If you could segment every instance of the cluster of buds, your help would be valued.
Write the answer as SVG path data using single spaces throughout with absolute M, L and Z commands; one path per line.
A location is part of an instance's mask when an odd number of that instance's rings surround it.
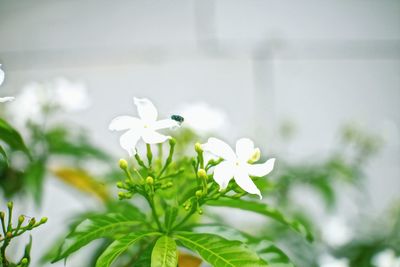
M 197 180 L 198 187 L 194 195 L 187 200 L 183 204 L 183 208 L 187 211 L 196 212 L 201 215 L 203 211 L 200 206 L 208 199 L 213 196 L 215 192 L 209 192 L 211 187 L 213 183 L 210 183 L 209 176 L 206 171 L 211 167 L 219 163 L 220 162 L 212 159 L 205 165 L 204 158 L 203 154 L 204 152 L 200 143 L 196 143 L 194 147 L 198 157 L 192 159 L 192 165 L 195 171 L 195 175 Z
M 169 140 L 170 147 L 169 154 L 163 166 L 157 175 L 152 167 L 153 156 L 150 145 L 147 145 L 147 151 L 148 167 L 137 153 L 135 158 L 139 166 L 142 167 L 140 172 L 137 168 L 131 168 L 125 159 L 121 159 L 119 162 L 119 167 L 125 172 L 126 179 L 117 183 L 117 187 L 122 190 L 118 194 L 119 199 L 130 199 L 135 193 L 139 193 L 141 195 L 153 195 L 155 191 L 160 189 L 162 190 L 167 189 L 173 186 L 172 178 L 182 172 L 184 170 L 180 170 L 177 172 L 172 174 L 164 175 L 164 173 L 168 167 L 172 162 L 172 158 L 174 151 L 174 149 L 176 142 L 174 138 Z
M 8 210 L 8 217 L 4 211 L 0 211 L 0 218 L 2 230 L 3 234 L 0 234 L 1 253 L 1 260 L 2 266 L 10 266 L 10 264 L 6 258 L 5 252 L 12 239 L 21 235 L 28 231 L 30 231 L 35 228 L 39 227 L 41 225 L 46 223 L 48 219 L 45 217 L 41 218 L 39 222 L 33 217 L 26 220 L 28 217 L 24 215 L 19 215 L 17 223 L 15 228 L 12 221 L 13 215 L 13 202 L 8 202 L 7 206 Z M 17 266 L 28 266 L 29 262 L 29 258 L 23 257 L 20 261 Z

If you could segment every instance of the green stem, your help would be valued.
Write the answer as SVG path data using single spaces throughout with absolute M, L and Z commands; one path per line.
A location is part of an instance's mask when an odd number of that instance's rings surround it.
M 148 194 L 146 198 L 148 202 L 152 212 L 152 215 L 154 219 L 156 222 L 157 226 L 160 232 L 161 230 L 162 232 L 162 227 L 160 222 L 155 208 L 153 196 L 148 196 Z
M 135 168 L 133 169 L 138 176 L 141 180 L 142 181 L 144 181 L 144 179 L 142 175 L 141 176 L 140 172 Z
M 150 169 L 152 163 L 152 159 L 153 157 L 150 144 L 146 144 L 147 154 L 148 164 Z
M 162 162 L 163 154 L 163 150 L 162 143 L 159 143 L 158 146 L 158 157 L 160 162 Z
M 191 211 L 177 224 L 173 227 L 171 231 L 172 231 L 178 228 L 184 224 L 194 213 L 196 210 L 195 204 L 194 206 L 193 204 Z
M 8 218 L 7 231 L 11 231 L 12 227 L 12 205 L 11 207 L 9 206 L 8 208 L 9 214 Z
M 170 149 L 169 154 L 163 167 L 159 174 L 158 173 L 157 179 L 161 177 L 162 175 L 166 170 L 172 161 L 172 159 L 174 152 L 175 144 L 176 144 L 174 139 L 171 139 L 169 143 L 170 143 Z
M 135 156 L 134 156 L 139 165 L 144 168 L 147 169 L 147 167 L 142 160 L 139 155 L 139 154 L 136 153 Z
M 4 237 L 6 235 L 7 231 L 6 232 L 4 217 L 1 217 L 2 231 L 3 229 Z
M 172 177 L 177 176 L 184 172 L 184 170 L 178 170 L 180 171 L 164 176 L 157 179 L 159 181 L 164 180 L 164 179 Z

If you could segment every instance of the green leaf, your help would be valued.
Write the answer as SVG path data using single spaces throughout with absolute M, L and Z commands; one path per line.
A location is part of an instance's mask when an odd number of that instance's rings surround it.
M 4 120 L 0 118 L 0 140 L 4 141 L 6 143 L 12 148 L 16 150 L 20 150 L 24 152 L 29 156 L 30 156 L 29 150 L 27 148 L 21 136 L 17 130 L 16 130 L 9 124 Z
M 45 161 L 43 160 L 32 161 L 31 163 L 27 168 L 26 170 L 23 178 L 26 183 L 28 187 L 31 191 L 33 195 L 36 204 L 38 205 L 41 203 L 43 188 L 43 183 L 46 170 L 45 167 Z
M 115 260 L 117 258 L 131 246 L 141 239 L 147 237 L 161 235 L 161 233 L 155 232 L 133 232 L 113 242 L 102 254 L 98 259 L 96 263 L 96 267 L 109 267 Z
M 45 136 L 48 143 L 48 148 L 51 153 L 55 154 L 68 156 L 72 156 L 79 159 L 89 158 L 93 158 L 105 161 L 110 160 L 110 156 L 106 153 L 100 149 L 91 144 L 83 134 L 75 136 L 66 129 L 61 127 L 56 127 L 47 132 Z
M 176 219 L 178 212 L 178 208 L 176 207 L 169 207 L 166 212 L 164 222 L 165 220 L 165 225 L 166 229 L 171 229 L 172 226 Z
M 176 267 L 178 263 L 177 252 L 177 247 L 175 242 L 171 237 L 167 236 L 164 235 L 158 239 L 153 249 L 151 257 L 151 267 Z
M 155 244 L 152 242 L 142 251 L 140 253 L 138 260 L 134 262 L 134 266 L 137 267 L 147 267 L 151 266 L 151 261 L 152 251 Z
M 74 252 L 78 250 L 92 241 L 101 238 L 108 237 L 112 237 L 117 234 L 127 232 L 134 226 L 140 224 L 137 215 L 128 217 L 127 215 L 112 213 L 107 214 L 94 215 L 84 220 L 74 228 L 74 229 L 66 238 L 59 251 L 58 256 L 54 258 L 52 262 L 55 262 L 67 257 Z M 140 219 L 143 220 L 144 216 Z
M 276 209 L 271 207 L 264 203 L 250 201 L 246 201 L 238 199 L 233 200 L 229 199 L 218 199 L 220 200 L 215 200 L 207 202 L 208 205 L 215 206 L 221 206 L 235 208 L 250 211 L 261 214 L 267 216 L 288 226 L 295 231 L 301 234 L 309 241 L 313 241 L 313 236 L 311 233 L 304 225 L 297 221 L 287 219 L 281 212 Z
M 227 239 L 232 240 L 237 240 L 242 242 L 246 244 L 262 258 L 272 266 L 278 266 L 293 267 L 293 265 L 288 257 L 282 250 L 275 246 L 272 242 L 268 240 L 263 237 L 255 237 L 231 227 L 225 225 L 215 224 L 201 224 L 193 226 L 192 230 L 196 232 L 215 234 Z
M 8 158 L 6 153 L 2 146 L 0 144 L 0 154 L 3 158 L 4 160 L 7 164 L 8 166 Z
M 228 266 L 231 267 L 256 267 L 269 266 L 266 262 L 262 260 L 259 256 L 240 241 L 233 241 L 225 239 L 217 235 L 209 234 L 185 232 L 178 232 L 175 236 L 180 242 L 184 246 L 198 253 L 202 258 L 213 266 L 224 267 Z
M 269 263 L 272 267 L 277 266 L 284 267 L 282 266 L 289 267 L 294 267 L 293 263 L 292 263 L 287 255 L 279 248 L 274 245 L 271 241 L 265 240 L 258 240 L 254 239 L 248 243 L 249 247 L 253 250 L 257 252 L 258 255 Z

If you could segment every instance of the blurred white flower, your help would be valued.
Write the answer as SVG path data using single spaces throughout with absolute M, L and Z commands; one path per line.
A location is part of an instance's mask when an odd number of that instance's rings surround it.
M 0 64 L 0 84 L 1 86 L 4 81 L 5 75 L 5 74 L 3 70 L 1 68 L 2 64 Z
M 333 257 L 329 255 L 324 255 L 319 259 L 319 263 L 320 267 L 349 267 L 349 260 L 345 258 L 338 259 Z
M 202 145 L 203 150 L 211 153 L 225 160 L 216 166 L 214 170 L 214 179 L 219 185 L 221 190 L 225 189 L 228 185 L 230 181 L 233 177 L 235 181 L 242 189 L 251 194 L 257 194 L 262 199 L 260 191 L 256 186 L 250 177 L 251 176 L 261 177 L 266 175 L 272 171 L 274 166 L 275 160 L 274 158 L 269 160 L 262 164 L 251 164 L 259 159 L 260 155 L 260 150 L 254 147 L 253 141 L 247 138 L 241 138 L 236 143 L 236 154 L 228 144 L 216 138 L 209 138 L 207 142 Z
M 322 230 L 322 237 L 325 242 L 331 246 L 337 247 L 343 245 L 352 239 L 352 232 L 351 230 L 343 219 L 337 216 L 331 216 L 324 225 L 323 229 Z
M 44 110 L 49 107 L 58 109 L 69 112 L 78 111 L 86 108 L 89 106 L 90 102 L 86 88 L 82 82 L 71 82 L 63 78 L 58 78 L 51 81 L 45 82 L 44 83 L 32 82 L 25 86 L 17 97 L 17 101 L 15 101 L 9 106 L 12 116 L 16 121 L 18 123 L 23 124 L 29 120 L 37 122 L 41 121 L 44 117 Z
M 383 251 L 374 256 L 372 260 L 373 265 L 377 267 L 400 267 L 400 257 L 396 257 L 396 255 L 394 251 L 390 249 L 387 249 Z
M 66 79 L 62 78 L 59 78 L 54 81 L 55 95 L 56 100 L 58 105 L 63 109 L 67 111 L 77 111 L 85 109 L 90 106 L 90 101 L 87 90 L 86 86 L 82 83 L 78 82 L 74 83 Z
M 8 96 L 9 97 L 0 97 L 0 103 L 7 102 L 14 100 L 16 98 L 12 97 Z M 5 74 L 3 70 L 1 68 L 2 65 L 0 63 L 0 86 L 1 86 L 4 80 Z
M 209 133 L 219 133 L 225 129 L 228 125 L 228 121 L 226 113 L 219 109 L 212 107 L 205 103 L 194 103 L 190 104 L 187 104 L 177 109 L 176 113 L 184 117 L 185 121 L 184 122 L 186 126 L 194 130 L 197 134 L 203 135 Z
M 163 142 L 170 138 L 170 136 L 163 135 L 157 132 L 158 130 L 180 126 L 177 121 L 170 119 L 165 119 L 157 121 L 158 114 L 157 110 L 151 101 L 145 98 L 140 99 L 138 98 L 134 98 L 134 104 L 136 105 L 138 112 L 140 118 L 129 116 L 118 116 L 112 120 L 109 126 L 109 130 L 116 131 L 127 130 L 120 138 L 120 144 L 131 156 L 136 154 L 136 145 L 141 137 L 145 143 L 150 144 L 162 143 Z
M 16 97 L 12 97 L 8 96 L 9 97 L 0 97 L 0 103 L 9 102 L 14 100 L 15 98 Z

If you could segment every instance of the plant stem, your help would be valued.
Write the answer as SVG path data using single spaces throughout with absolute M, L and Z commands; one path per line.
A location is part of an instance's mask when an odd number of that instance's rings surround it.
M 184 224 L 193 214 L 196 210 L 195 206 L 193 206 L 191 210 L 178 224 L 174 226 L 171 230 L 172 231 L 178 228 Z
M 135 157 L 136 160 L 140 166 L 146 169 L 148 169 L 146 165 L 144 163 L 140 157 L 138 153 L 136 153 L 134 157 Z
M 146 198 L 152 211 L 152 215 L 160 231 L 162 231 L 162 227 L 160 222 L 155 208 L 153 196 L 148 196 L 148 194 Z
M 9 262 L 7 261 L 5 253 L 6 249 L 10 242 L 10 239 L 8 238 L 7 237 L 4 241 L 4 242 L 0 250 L 2 261 L 2 266 L 7 267 L 9 266 Z
M 150 169 L 152 163 L 152 159 L 153 157 L 150 144 L 146 144 L 147 154 L 148 164 Z
M 4 217 L 1 217 L 2 231 L 3 229 L 4 237 L 6 235 L 7 231 L 6 232 Z
M 7 231 L 11 231 L 12 227 L 12 205 L 11 208 L 9 205 L 8 208 L 9 214 L 8 218 Z

